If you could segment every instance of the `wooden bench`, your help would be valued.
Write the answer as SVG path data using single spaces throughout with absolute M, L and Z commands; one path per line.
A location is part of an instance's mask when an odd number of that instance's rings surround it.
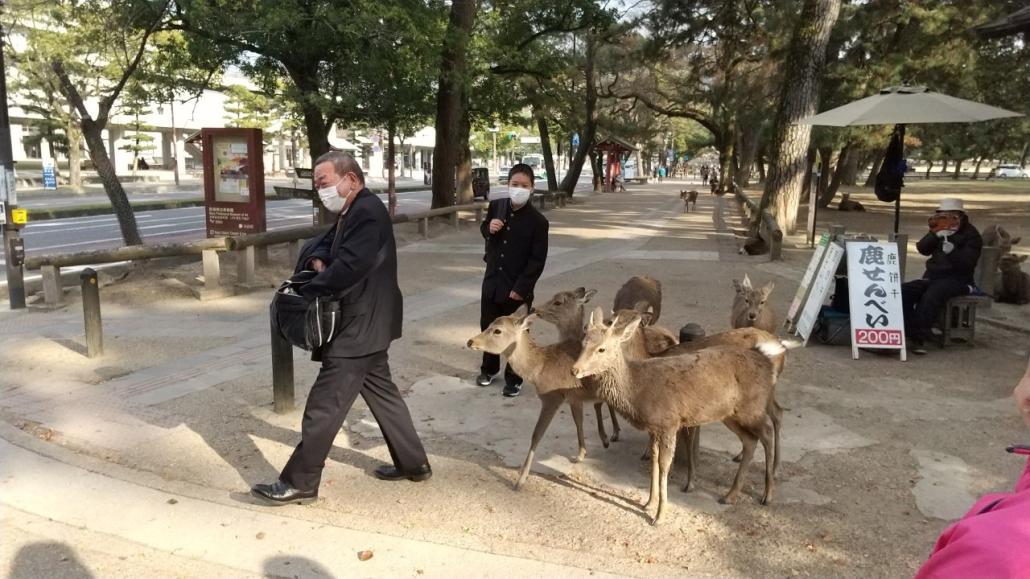
M 995 275 L 1000 254 L 999 247 L 984 247 L 981 254 L 974 277 L 975 284 L 985 295 L 969 295 L 952 298 L 946 304 L 938 320 L 938 325 L 941 332 L 939 343 L 941 348 L 948 346 L 961 344 L 967 347 L 974 347 L 975 343 L 976 317 L 978 308 L 990 309 L 993 302 Z

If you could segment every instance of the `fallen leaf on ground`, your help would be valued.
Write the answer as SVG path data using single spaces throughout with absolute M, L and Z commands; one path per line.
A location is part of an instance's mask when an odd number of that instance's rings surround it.
M 369 550 L 365 550 L 358 553 L 358 559 L 361 561 L 367 561 L 371 559 L 374 555 L 373 551 Z

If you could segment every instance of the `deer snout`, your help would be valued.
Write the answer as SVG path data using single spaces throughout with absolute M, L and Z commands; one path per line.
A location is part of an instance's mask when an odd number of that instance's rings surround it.
M 751 320 L 755 320 L 757 316 L 756 313 L 752 312 L 748 314 L 748 318 Z
M 467 343 L 467 347 L 474 350 L 478 350 L 480 348 L 478 348 L 474 338 L 473 339 L 469 339 Z

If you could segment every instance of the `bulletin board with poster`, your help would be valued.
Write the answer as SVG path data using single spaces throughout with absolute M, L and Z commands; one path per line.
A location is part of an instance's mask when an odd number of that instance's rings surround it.
M 201 142 L 203 153 L 204 183 L 207 237 L 258 233 L 266 231 L 262 133 L 260 129 L 231 128 L 206 128 L 201 130 Z

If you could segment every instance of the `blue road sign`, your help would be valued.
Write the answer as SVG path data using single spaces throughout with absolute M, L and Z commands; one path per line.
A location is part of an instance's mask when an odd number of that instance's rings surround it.
M 57 185 L 55 170 L 53 164 L 48 164 L 43 167 L 42 178 L 43 176 L 43 186 L 44 190 L 56 190 Z

